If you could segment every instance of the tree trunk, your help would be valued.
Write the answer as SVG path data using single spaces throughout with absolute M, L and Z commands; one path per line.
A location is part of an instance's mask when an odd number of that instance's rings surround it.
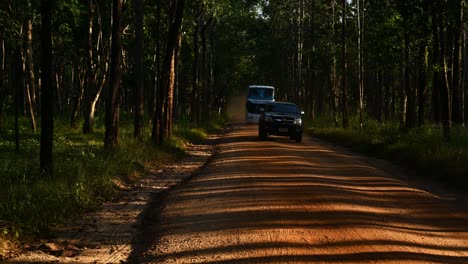
M 424 125 L 426 116 L 425 113 L 427 80 L 428 64 L 428 54 L 429 56 L 428 47 L 428 41 L 430 30 L 427 24 L 429 20 L 428 13 L 429 3 L 425 2 L 423 6 L 423 26 L 422 24 L 423 29 L 424 37 L 423 41 L 419 44 L 419 72 L 417 92 L 418 96 L 418 126 L 420 127 Z
M 404 92 L 406 99 L 406 109 L 403 114 L 405 115 L 405 119 L 403 122 L 406 128 L 414 128 L 416 125 L 416 90 L 412 87 L 411 82 L 411 74 L 410 70 L 411 66 L 410 47 L 410 38 L 409 34 L 411 33 L 406 28 L 405 37 L 405 56 L 404 79 L 404 86 L 405 92 Z M 405 24 L 409 25 L 408 20 Z
M 357 15 L 358 37 L 358 79 L 359 101 L 359 113 L 360 127 L 362 130 L 364 123 L 364 86 L 363 73 L 364 75 L 363 68 L 363 52 L 362 48 L 363 32 L 363 16 L 360 12 L 364 13 L 363 9 L 365 8 L 360 4 L 361 0 L 357 0 Z
M 26 59 L 27 63 L 26 63 L 29 89 L 30 90 L 31 102 L 32 107 L 35 113 L 36 111 L 36 84 L 34 68 L 33 50 L 32 39 L 33 26 L 32 19 L 28 19 L 27 22 L 27 34 Z
M 462 63 L 463 42 L 463 26 L 464 28 L 463 14 L 464 0 L 458 0 L 453 2 L 454 6 L 454 23 L 453 30 L 454 40 L 453 44 L 454 48 L 453 61 L 453 65 L 452 96 L 453 101 L 452 108 L 452 114 L 454 123 L 458 124 L 462 124 L 464 123 L 462 111 L 463 83 L 462 84 L 463 67 Z
M 91 106 L 92 102 L 92 92 L 95 88 L 94 74 L 93 59 L 93 23 L 94 11 L 93 0 L 88 0 L 88 36 L 87 43 L 87 61 L 86 77 L 84 94 L 85 102 L 84 116 L 83 131 L 84 134 L 92 133 L 94 125 L 94 115 L 91 114 L 92 110 Z
M 119 107 L 119 100 L 118 96 L 120 87 L 121 77 L 122 44 L 121 39 L 122 8 L 123 0 L 113 0 L 113 16 L 112 33 L 111 52 L 110 75 L 110 84 L 108 96 L 106 102 L 106 116 L 105 120 L 106 126 L 104 146 L 106 150 L 112 150 L 118 145 Z
M 451 114 L 450 89 L 448 80 L 447 57 L 447 53 L 446 32 L 447 26 L 444 22 L 442 16 L 439 12 L 442 12 L 438 2 L 435 2 L 433 13 L 434 40 L 435 46 L 437 50 L 437 55 L 436 65 L 438 65 L 438 70 L 436 71 L 437 77 L 437 81 L 434 86 L 434 90 L 440 91 L 439 92 L 440 97 L 441 117 L 444 137 L 448 139 L 450 137 L 452 125 Z
M 24 88 L 27 106 L 27 111 L 30 119 L 32 131 L 35 133 L 37 129 L 35 114 L 33 99 L 34 95 L 33 90 L 35 90 L 34 82 L 34 77 L 31 78 L 31 75 L 34 76 L 34 73 L 31 74 L 32 69 L 32 45 L 31 41 L 32 37 L 32 24 L 31 19 L 27 19 L 24 26 L 25 37 L 24 46 L 24 52 L 22 49 L 20 55 L 20 60 L 22 64 L 21 74 L 22 72 L 21 81 L 22 85 Z
M 81 107 L 82 102 L 84 95 L 86 76 L 85 70 L 78 68 L 78 81 L 79 79 L 78 85 L 78 89 L 77 94 L 73 97 L 75 98 L 74 103 L 75 103 L 72 111 L 71 120 L 70 124 L 72 128 L 76 128 L 76 123 Z
M 160 87 L 160 61 L 161 61 L 160 57 L 161 44 L 160 31 L 161 25 L 160 27 L 161 21 L 161 5 L 159 1 L 156 4 L 157 11 L 156 18 L 156 24 L 155 37 L 156 43 L 154 49 L 154 54 L 153 65 L 154 63 L 153 91 L 150 110 L 150 117 L 152 121 L 155 121 L 156 119 L 154 115 L 156 113 L 157 109 L 158 98 L 158 94 Z M 159 129 L 154 123 L 153 125 L 153 129 L 152 133 L 153 135 L 157 134 Z
M 377 67 L 378 69 L 376 73 L 377 92 L 376 99 L 376 107 L 375 105 L 376 111 L 376 117 L 378 122 L 381 123 L 383 122 L 383 97 L 384 99 L 383 90 L 384 92 L 383 82 L 382 77 L 383 79 L 382 69 L 379 68 L 380 64 L 377 60 Z
M 5 42 L 3 38 L 2 32 L 0 32 L 1 57 L 0 74 L 0 138 L 1 138 L 3 130 L 3 111 L 4 91 L 5 90 L 4 83 L 4 77 L 6 73 L 6 68 L 5 59 L 6 53 Z
M 202 110 L 201 115 L 202 121 L 206 121 L 208 117 L 208 110 L 209 112 L 208 105 L 208 79 L 207 52 L 207 38 L 206 33 L 211 23 L 212 19 L 211 17 L 203 26 L 200 33 L 201 34 L 201 38 L 202 48 L 201 46 L 202 53 L 201 57 L 202 59 L 201 66 L 202 64 L 201 71 L 201 93 L 202 95 L 201 102 L 202 107 L 201 112 Z
M 144 12 L 143 5 L 143 0 L 134 0 L 135 14 L 135 68 L 134 75 L 136 87 L 135 96 L 135 102 L 134 133 L 134 137 L 141 141 L 143 138 L 143 129 L 144 107 L 144 75 L 143 71 L 144 63 L 144 45 L 143 41 L 144 39 L 143 22 Z
M 173 1 L 171 6 L 174 10 L 173 14 L 173 18 L 169 28 L 166 48 L 163 60 L 162 71 L 161 77 L 162 77 L 161 96 L 160 107 L 155 114 L 159 118 L 153 123 L 155 124 L 159 123 L 159 135 L 152 135 L 153 141 L 157 138 L 156 142 L 161 145 L 169 138 L 170 140 L 171 134 L 169 134 L 172 130 L 172 124 L 169 119 L 171 118 L 172 112 L 173 89 L 175 80 L 174 75 L 174 61 L 180 36 L 179 32 L 181 27 L 185 2 L 185 0 L 181 0 L 177 1 Z
M 13 56 L 14 63 L 12 66 L 12 87 L 15 92 L 15 120 L 14 130 L 15 132 L 15 152 L 19 152 L 20 147 L 19 146 L 19 116 L 21 113 L 21 109 L 22 93 L 24 86 L 22 62 L 21 47 L 19 46 L 15 48 Z
M 425 96 L 426 90 L 426 83 L 428 64 L 427 58 L 428 54 L 427 45 L 427 40 L 425 40 L 423 44 L 422 43 L 420 47 L 419 62 L 420 66 L 419 67 L 418 90 L 418 126 L 420 127 L 424 125 L 425 121 L 425 112 L 426 94 Z
M 342 0 L 343 15 L 342 16 L 342 56 L 343 60 L 342 65 L 342 118 L 342 124 L 345 129 L 349 127 L 349 123 L 348 98 L 347 75 L 347 47 L 346 38 L 347 40 L 346 34 L 347 28 L 346 24 L 347 16 L 347 4 L 346 0 Z
M 41 130 L 40 153 L 40 168 L 42 176 L 53 176 L 53 137 L 54 123 L 53 119 L 54 109 L 54 92 L 52 72 L 52 51 L 51 28 L 51 22 L 53 6 L 55 5 L 55 0 L 41 0 L 41 7 L 42 22 L 41 33 L 41 80 L 42 84 L 41 91 Z
M 62 78 L 61 75 L 62 67 L 63 66 L 59 65 L 55 72 L 55 79 L 56 95 L 57 109 L 60 114 L 63 112 L 62 93 L 62 87 L 61 82 Z
M 194 59 L 192 71 L 192 91 L 191 110 L 192 121 L 196 126 L 199 122 L 199 112 L 200 114 L 199 105 L 199 44 L 198 39 L 199 41 L 200 23 L 200 17 L 203 11 L 203 6 L 197 14 L 193 34 L 194 55 Z
M 461 92 L 461 111 L 462 115 L 463 125 L 465 125 L 466 121 L 466 117 L 467 113 L 466 112 L 467 108 L 466 105 L 467 85 L 465 82 L 466 75 L 466 71 L 468 68 L 466 64 L 468 60 L 467 59 L 467 53 L 466 49 L 467 39 L 466 28 L 467 27 L 463 26 L 462 31 L 463 40 L 462 49 L 462 68 L 461 85 L 462 83 Z

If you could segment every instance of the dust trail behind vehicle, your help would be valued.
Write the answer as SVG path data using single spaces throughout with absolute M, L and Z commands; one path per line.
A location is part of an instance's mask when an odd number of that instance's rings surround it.
M 245 108 L 246 94 L 240 94 L 242 95 L 232 96 L 227 106 L 226 112 L 229 117 L 234 123 L 244 123 L 245 121 Z

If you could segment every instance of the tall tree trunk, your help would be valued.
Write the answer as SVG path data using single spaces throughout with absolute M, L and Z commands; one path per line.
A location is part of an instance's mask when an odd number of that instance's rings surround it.
M 19 152 L 20 148 L 19 143 L 19 115 L 20 117 L 22 107 L 21 106 L 22 96 L 22 92 L 24 88 L 23 70 L 22 66 L 23 64 L 22 62 L 21 47 L 19 46 L 15 48 L 13 55 L 14 63 L 12 66 L 12 87 L 15 92 L 15 112 L 14 110 L 15 116 L 15 123 L 14 127 L 15 135 L 15 152 Z
M 87 53 L 87 61 L 86 77 L 84 94 L 85 102 L 84 116 L 83 131 L 84 134 L 92 133 L 94 126 L 94 116 L 91 111 L 93 111 L 91 106 L 93 97 L 92 92 L 95 88 L 94 74 L 93 59 L 93 28 L 94 10 L 93 0 L 88 0 L 88 18 Z
M 75 128 L 77 119 L 80 112 L 82 102 L 84 95 L 86 76 L 86 71 L 78 67 L 78 88 L 74 95 L 73 94 L 74 100 L 74 104 L 71 116 L 71 119 L 70 124 L 72 128 Z M 75 72 L 75 69 L 73 69 L 73 72 Z
M 433 9 L 433 27 L 435 48 L 437 51 L 436 65 L 438 65 L 438 70 L 436 71 L 437 77 L 437 81 L 434 85 L 434 90 L 437 90 L 440 96 L 441 118 L 443 130 L 444 137 L 448 139 L 450 137 L 452 125 L 451 114 L 450 89 L 448 80 L 447 57 L 447 45 L 446 40 L 447 26 L 444 22 L 441 12 L 441 8 L 436 0 Z
M 135 14 L 135 67 L 134 76 L 136 85 L 135 100 L 135 106 L 134 129 L 134 137 L 141 141 L 143 138 L 143 129 L 144 107 L 144 75 L 143 71 L 144 47 L 143 16 L 144 18 L 143 0 L 134 0 Z
M 85 89 L 84 96 L 85 98 L 83 132 L 85 134 L 94 132 L 94 123 L 96 108 L 105 84 L 106 84 L 109 67 L 109 52 L 103 49 L 103 37 L 101 15 L 99 11 L 98 5 L 94 6 L 93 4 L 93 0 L 89 0 L 88 5 L 88 30 L 87 49 L 88 53 L 87 56 Z M 96 50 L 97 56 L 96 62 L 94 61 L 93 38 L 93 19 L 95 11 L 95 7 L 98 12 L 98 16 L 97 19 L 99 27 L 98 38 L 96 45 Z M 111 28 L 113 24 L 113 15 L 111 15 L 110 22 Z M 112 43 L 112 32 L 109 36 L 109 43 Z M 101 80 L 97 80 L 99 76 L 101 76 Z
M 120 86 L 121 78 L 122 43 L 121 38 L 122 10 L 123 0 L 113 0 L 113 18 L 112 33 L 111 52 L 110 75 L 110 84 L 108 96 L 106 102 L 106 119 L 105 117 L 106 128 L 104 146 L 106 150 L 112 150 L 117 146 L 118 142 L 119 114 L 119 98 L 118 98 Z
M 63 97 L 62 99 L 63 88 L 61 80 L 62 80 L 61 74 L 63 67 L 62 65 L 59 65 L 55 72 L 55 79 L 56 95 L 57 109 L 59 113 L 62 113 L 63 111 L 63 102 L 62 104 Z
M 152 138 L 159 144 L 164 144 L 165 141 L 171 137 L 170 133 L 172 129 L 172 125 L 169 120 L 172 114 L 172 105 L 174 81 L 174 61 L 179 40 L 180 34 L 179 32 L 181 27 L 185 2 L 185 0 L 179 0 L 177 1 L 173 0 L 171 5 L 174 10 L 173 13 L 173 19 L 169 20 L 171 21 L 168 33 L 166 48 L 163 61 L 162 72 L 161 78 L 162 77 L 161 96 L 161 102 L 160 107 L 155 114 L 159 119 L 153 122 L 153 125 L 159 123 L 159 135 L 152 134 Z
M 453 44 L 454 48 L 453 60 L 453 64 L 452 68 L 453 72 L 452 88 L 452 95 L 453 101 L 452 108 L 453 122 L 459 124 L 464 124 L 462 109 L 463 85 L 462 81 L 463 69 L 462 61 L 463 63 L 463 26 L 464 28 L 463 14 L 464 0 L 458 0 L 453 2 L 454 7 L 453 9 L 454 23 L 453 30 L 454 40 Z
M 429 3 L 426 0 L 423 5 L 423 16 L 422 23 L 424 38 L 421 42 L 419 46 L 419 73 L 417 90 L 418 98 L 418 126 L 420 127 L 424 125 L 426 116 L 425 114 L 426 104 L 426 92 L 427 84 L 428 62 L 428 54 L 429 56 L 428 47 L 428 35 L 430 34 L 430 30 L 428 24 L 429 19 L 428 14 Z
M 376 81 L 377 85 L 376 106 L 375 105 L 376 111 L 376 117 L 378 122 L 381 123 L 383 122 L 383 102 L 384 94 L 383 96 L 384 87 L 382 77 L 383 79 L 382 69 L 380 69 L 380 63 L 381 62 L 377 61 L 377 66 Z
M 420 127 L 424 125 L 425 121 L 425 114 L 426 94 L 425 96 L 426 90 L 426 84 L 428 64 L 427 55 L 428 57 L 427 42 L 427 38 L 420 46 L 419 62 L 419 66 L 418 91 L 418 126 Z
M 156 11 L 156 25 L 155 36 L 156 43 L 154 49 L 153 66 L 154 64 L 153 91 L 152 89 L 153 94 L 151 102 L 150 113 L 150 117 L 152 121 L 155 121 L 156 119 L 154 115 L 157 110 L 158 98 L 158 94 L 160 87 L 160 64 L 161 58 L 160 60 L 161 40 L 160 36 L 161 20 L 161 2 L 157 2 L 156 5 L 157 10 Z M 158 129 L 157 124 L 153 124 L 153 128 L 152 135 L 157 134 Z
M 467 27 L 463 26 L 462 31 L 463 40 L 462 49 L 462 74 L 461 79 L 462 77 L 461 84 L 462 84 L 461 91 L 461 111 L 462 115 L 463 125 L 465 125 L 467 120 L 466 119 L 467 114 L 466 111 L 468 109 L 466 106 L 467 85 L 465 82 L 466 76 L 466 72 L 468 68 L 466 63 L 468 62 L 467 57 L 467 39 L 466 28 Z
M 348 98 L 347 75 L 347 46 L 346 39 L 347 39 L 346 35 L 347 28 L 346 24 L 347 16 L 347 0 L 342 0 L 342 9 L 343 7 L 342 14 L 342 56 L 343 60 L 342 65 L 342 118 L 342 124 L 345 129 L 349 127 L 349 123 Z
M 199 105 L 199 46 L 200 18 L 203 11 L 203 5 L 198 11 L 195 20 L 195 25 L 193 33 L 194 57 L 192 72 L 192 90 L 191 111 L 192 121 L 195 125 L 199 123 L 199 112 L 200 114 Z
M 364 86 L 363 73 L 364 75 L 363 68 L 363 52 L 362 48 L 363 36 L 363 22 L 364 16 L 362 15 L 364 12 L 364 3 L 361 7 L 361 0 L 357 0 L 357 14 L 358 36 L 358 79 L 359 101 L 359 113 L 360 127 L 362 130 L 364 123 Z
M 3 108 L 5 84 L 5 79 L 4 77 L 6 73 L 6 68 L 5 59 L 6 53 L 5 42 L 3 38 L 2 32 L 0 32 L 0 39 L 1 51 L 0 56 L 1 54 L 0 67 L 0 138 L 1 138 L 3 130 Z
M 26 62 L 29 90 L 30 90 L 31 102 L 32 107 L 35 113 L 36 111 L 36 84 L 34 68 L 33 49 L 32 41 L 33 26 L 32 20 L 30 17 L 27 21 L 26 36 L 27 36 L 26 47 L 26 58 L 27 64 Z
M 27 106 L 26 110 L 30 119 L 32 132 L 36 132 L 37 128 L 35 114 L 33 99 L 33 94 L 34 80 L 34 76 L 31 82 L 31 70 L 34 70 L 31 66 L 32 62 L 31 63 L 32 57 L 31 52 L 32 46 L 31 42 L 32 34 L 32 24 L 31 19 L 27 19 L 24 26 L 25 37 L 24 46 L 24 50 L 25 51 L 21 50 L 20 58 L 22 63 L 22 70 L 21 68 L 22 75 L 21 79 L 25 94 Z
M 206 121 L 208 116 L 208 88 L 209 83 L 208 82 L 208 75 L 207 44 L 207 29 L 211 26 L 212 16 L 203 26 L 200 33 L 201 35 L 201 45 L 202 43 L 201 51 L 202 49 L 201 56 L 202 59 L 201 64 L 201 92 L 202 96 L 201 100 L 202 110 L 201 108 L 202 114 L 201 112 L 202 121 Z
M 404 86 L 407 105 L 406 103 L 406 111 L 404 111 L 405 119 L 403 122 L 406 128 L 414 128 L 416 125 L 416 92 L 415 88 L 411 84 L 411 72 L 410 67 L 411 69 L 410 45 L 410 38 L 409 34 L 410 34 L 406 28 L 405 37 L 405 56 L 404 79 Z M 405 24 L 409 25 L 408 20 Z
M 40 168 L 42 176 L 53 176 L 53 137 L 54 123 L 53 119 L 54 109 L 54 94 L 52 70 L 52 51 L 51 28 L 52 11 L 55 4 L 55 0 L 41 0 L 41 7 L 42 22 L 41 31 L 41 80 L 42 84 L 41 91 L 41 129 L 40 152 Z

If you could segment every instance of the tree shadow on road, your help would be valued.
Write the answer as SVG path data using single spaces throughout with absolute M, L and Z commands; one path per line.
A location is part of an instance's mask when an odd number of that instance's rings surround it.
M 468 263 L 468 213 L 453 205 L 446 199 L 417 188 L 368 164 L 358 161 L 349 155 L 311 144 L 298 144 L 286 139 L 275 138 L 260 144 L 254 135 L 242 131 L 229 133 L 219 145 L 219 151 L 206 168 L 184 185 L 154 200 L 155 205 L 144 217 L 141 231 L 134 241 L 133 250 L 128 263 L 152 262 L 161 264 L 170 261 L 177 263 L 328 263 L 371 262 Z M 297 237 L 282 238 L 281 234 L 300 233 Z M 229 240 L 234 236 L 241 239 Z

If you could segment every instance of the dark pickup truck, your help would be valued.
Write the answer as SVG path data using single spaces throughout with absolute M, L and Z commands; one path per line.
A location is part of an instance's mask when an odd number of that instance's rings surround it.
M 296 104 L 288 102 L 273 102 L 265 104 L 264 108 L 260 109 L 261 114 L 258 125 L 258 132 L 260 140 L 265 140 L 269 135 L 288 136 L 298 142 L 302 142 L 303 124 L 302 116 L 305 112 L 300 111 Z

